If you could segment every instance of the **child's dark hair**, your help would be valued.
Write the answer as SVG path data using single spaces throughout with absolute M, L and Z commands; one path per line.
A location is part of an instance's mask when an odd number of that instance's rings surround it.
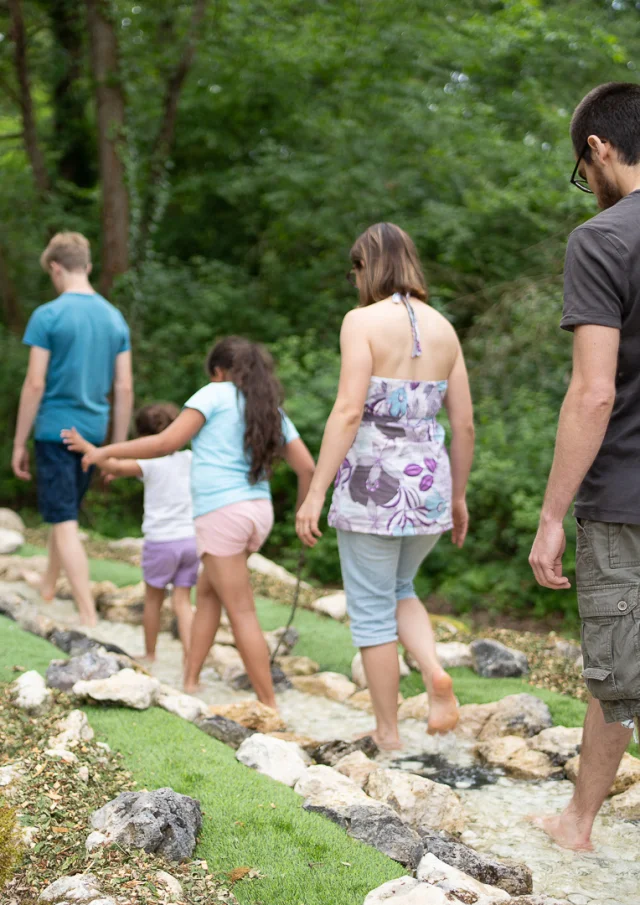
M 175 405 L 171 403 L 156 403 L 144 407 L 138 410 L 135 415 L 135 425 L 138 436 L 148 436 L 158 434 L 167 428 L 178 416 L 180 412 L 179 408 Z
M 283 444 L 282 417 L 280 407 L 283 401 L 282 387 L 275 375 L 273 359 L 265 348 L 244 338 L 231 336 L 220 341 L 210 350 L 206 360 L 206 369 L 209 376 L 213 376 L 217 367 L 222 369 L 245 397 L 245 422 L 244 451 L 251 460 L 249 479 L 251 483 L 256 483 L 262 479 L 271 476 L 274 461 Z

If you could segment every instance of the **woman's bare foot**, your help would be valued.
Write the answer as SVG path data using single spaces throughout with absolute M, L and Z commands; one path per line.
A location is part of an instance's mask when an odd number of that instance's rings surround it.
M 387 751 L 402 750 L 404 746 L 400 738 L 397 734 L 387 736 L 380 733 L 376 730 L 372 730 L 357 734 L 353 740 L 359 740 L 366 737 L 372 737 L 380 750 Z
M 445 734 L 455 729 L 459 719 L 458 706 L 453 691 L 453 683 L 451 677 L 442 668 L 431 675 L 431 686 L 429 696 L 429 710 L 427 734 Z
M 576 821 L 567 814 L 563 813 L 556 816 L 542 817 L 535 815 L 530 815 L 528 819 L 535 826 L 543 830 L 555 843 L 563 848 L 575 851 L 593 851 L 593 845 L 589 836 L 586 836 L 584 831 L 580 829 Z

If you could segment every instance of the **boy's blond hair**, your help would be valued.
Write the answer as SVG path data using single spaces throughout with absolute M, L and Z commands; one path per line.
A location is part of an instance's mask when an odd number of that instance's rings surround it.
M 86 237 L 79 233 L 73 232 L 62 232 L 53 236 L 40 258 L 40 263 L 44 271 L 48 273 L 52 262 L 56 262 L 67 271 L 87 271 L 91 263 L 90 245 Z

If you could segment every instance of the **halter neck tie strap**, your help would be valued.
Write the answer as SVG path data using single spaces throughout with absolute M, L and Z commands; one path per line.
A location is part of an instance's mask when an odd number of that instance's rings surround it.
M 410 302 L 410 297 L 408 293 L 404 295 L 396 291 L 392 297 L 392 301 L 397 304 L 403 303 L 408 313 L 410 322 L 413 340 L 412 352 L 411 357 L 414 358 L 420 357 L 422 353 L 419 331 L 414 310 Z

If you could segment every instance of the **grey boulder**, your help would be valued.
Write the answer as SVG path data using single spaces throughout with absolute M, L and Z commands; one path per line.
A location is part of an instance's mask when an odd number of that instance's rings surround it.
M 99 648 L 88 650 L 80 656 L 75 656 L 68 660 L 52 660 L 47 670 L 46 681 L 48 686 L 59 689 L 66 692 L 70 691 L 76 682 L 97 679 L 106 679 L 120 671 L 120 665 L 116 657 Z
M 223 716 L 216 715 L 200 720 L 197 724 L 200 729 L 210 736 L 220 741 L 234 749 L 238 749 L 243 742 L 252 735 L 255 731 Z
M 341 826 L 351 837 L 369 845 L 396 861 L 412 869 L 416 868 L 422 856 L 423 846 L 417 833 L 405 824 L 397 814 L 389 807 L 364 801 L 350 804 L 315 804 L 310 799 L 302 806 L 307 811 L 321 814 Z
M 276 693 L 291 689 L 293 686 L 290 680 L 280 667 L 276 666 L 272 666 L 271 671 L 272 680 L 274 687 Z M 229 677 L 227 684 L 235 690 L 254 690 L 247 673 L 243 671 Z
M 53 905 L 69 905 L 73 903 L 80 905 L 117 905 L 113 897 L 104 897 L 101 892 L 96 877 L 92 874 L 78 874 L 62 877 L 52 883 L 43 890 L 38 898 L 38 902 Z
M 513 896 L 531 893 L 533 888 L 533 880 L 531 871 L 526 865 L 514 862 L 504 862 L 479 853 L 445 833 L 423 828 L 420 832 L 424 846 L 424 852 L 435 855 L 438 859 L 460 870 L 486 885 L 494 886 L 504 890 Z
M 181 861 L 191 857 L 196 845 L 196 838 L 202 824 L 201 804 L 195 799 L 179 794 L 167 787 L 150 792 L 125 792 L 92 814 L 91 825 L 96 832 L 91 834 L 92 848 L 98 842 L 105 844 L 116 843 L 127 849 L 143 849 L 148 852 L 161 854 L 171 861 Z
M 57 630 L 52 632 L 49 638 L 50 642 L 66 653 L 72 656 L 77 656 L 94 649 L 98 648 L 102 648 L 112 653 L 128 656 L 122 648 L 110 643 L 97 641 L 76 630 Z
M 503 677 L 518 677 L 529 673 L 529 667 L 526 655 L 520 651 L 508 647 L 497 641 L 489 639 L 480 639 L 471 643 L 470 647 L 473 660 L 473 667 L 480 676 L 488 678 Z

